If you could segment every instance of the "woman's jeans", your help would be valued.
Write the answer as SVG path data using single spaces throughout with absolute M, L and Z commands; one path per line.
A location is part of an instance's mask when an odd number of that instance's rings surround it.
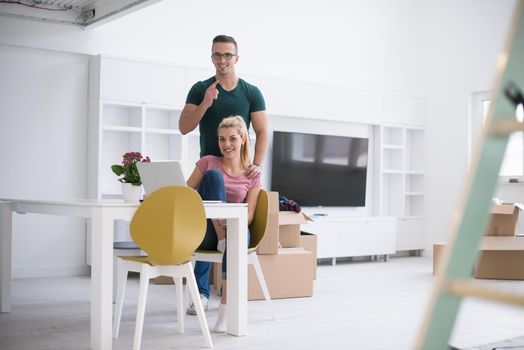
M 211 169 L 204 174 L 198 189 L 198 192 L 203 200 L 219 200 L 225 202 L 226 200 L 226 194 L 224 182 L 222 174 L 217 170 Z M 194 270 L 196 279 L 200 294 L 209 298 L 210 294 L 210 278 L 211 262 L 196 261 Z M 198 249 L 212 250 L 216 250 L 218 241 L 215 229 L 210 219 L 207 219 L 207 228 L 205 236 Z
M 226 193 L 223 176 L 218 170 L 210 169 L 203 176 L 198 191 L 203 200 L 218 200 L 226 202 Z M 209 300 L 210 292 L 210 278 L 211 262 L 196 261 L 194 271 L 200 295 L 205 295 Z M 206 233 L 204 238 L 198 249 L 211 250 L 216 250 L 218 241 L 216 232 L 211 220 L 208 218 Z M 226 249 L 223 255 L 222 266 L 222 279 L 226 279 L 227 261 L 227 244 Z M 249 246 L 249 239 L 250 235 L 248 229 L 248 235 L 247 240 Z

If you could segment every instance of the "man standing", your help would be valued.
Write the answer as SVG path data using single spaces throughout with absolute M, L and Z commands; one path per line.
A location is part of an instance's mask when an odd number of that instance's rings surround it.
M 237 43 L 234 38 L 224 35 L 218 35 L 213 39 L 211 59 L 216 71 L 216 75 L 204 81 L 197 82 L 193 85 L 189 92 L 179 120 L 179 129 L 182 134 L 187 134 L 199 126 L 200 138 L 200 156 L 210 155 L 221 156 L 217 138 L 217 128 L 222 119 L 234 115 L 241 115 L 248 128 L 252 125 L 256 136 L 254 158 L 247 171 L 246 175 L 250 178 L 259 176 L 262 169 L 262 163 L 266 154 L 268 142 L 268 124 L 263 96 L 258 88 L 237 77 L 235 67 L 239 59 Z M 212 263 L 198 261 L 195 265 L 195 274 L 205 311 L 207 310 L 210 291 L 209 275 Z M 187 310 L 188 314 L 196 315 L 193 303 Z

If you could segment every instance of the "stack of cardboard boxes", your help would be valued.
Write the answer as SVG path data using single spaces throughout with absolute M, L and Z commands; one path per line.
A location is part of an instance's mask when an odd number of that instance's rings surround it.
M 316 277 L 316 236 L 309 234 L 301 234 L 300 226 L 310 220 L 305 214 L 292 212 L 279 212 L 278 192 L 269 192 L 269 219 L 267 231 L 257 250 L 258 257 L 261 265 L 271 298 L 305 297 L 313 295 L 313 282 Z M 253 268 L 250 264 L 248 271 L 248 300 L 255 300 L 264 298 Z M 221 264 L 214 264 L 213 283 L 218 291 L 221 286 Z
M 474 278 L 487 279 L 499 279 L 524 280 L 524 236 L 517 236 L 517 230 L 518 218 L 520 210 L 524 209 L 524 205 L 517 203 L 493 204 L 491 211 L 491 218 L 486 235 L 481 243 L 480 252 L 476 262 L 473 274 Z M 442 252 L 446 243 L 436 243 L 433 248 L 433 275 L 438 272 Z

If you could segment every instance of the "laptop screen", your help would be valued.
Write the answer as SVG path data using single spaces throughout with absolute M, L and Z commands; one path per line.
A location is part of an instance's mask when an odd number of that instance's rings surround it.
M 145 193 L 148 194 L 166 186 L 186 186 L 186 183 L 180 162 L 176 161 L 167 161 L 165 162 L 147 162 L 137 163 L 137 167 Z

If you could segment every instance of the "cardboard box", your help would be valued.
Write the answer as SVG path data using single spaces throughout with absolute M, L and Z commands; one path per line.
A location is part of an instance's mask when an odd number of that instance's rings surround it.
M 312 219 L 302 212 L 298 213 L 290 211 L 280 211 L 279 214 L 279 241 L 282 248 L 300 247 L 300 225 L 306 223 Z
M 481 254 L 476 264 L 474 275 L 475 278 L 484 279 L 524 280 L 524 237 L 484 237 L 481 247 Z
M 312 220 L 302 212 L 298 213 L 289 211 L 279 211 L 279 197 L 278 192 L 269 192 L 269 218 L 267 231 L 257 250 L 258 255 L 269 255 L 278 253 L 279 246 L 285 248 L 300 247 L 300 225 Z
M 313 295 L 313 284 L 314 274 L 313 261 L 317 264 L 313 253 L 299 248 L 279 248 L 278 254 L 270 255 L 258 255 L 271 298 L 274 299 L 296 297 L 309 297 Z M 260 300 L 264 299 L 263 295 L 256 276 L 253 266 L 249 264 L 248 269 L 248 300 Z M 221 286 L 221 273 L 216 272 L 215 275 L 215 285 L 218 291 Z M 220 263 L 214 271 L 221 271 Z
M 300 235 L 300 247 L 302 247 L 307 251 L 311 251 L 315 257 L 316 259 L 317 253 L 317 236 L 314 234 L 305 232 L 301 232 Z
M 167 284 L 174 284 L 173 278 L 168 276 L 159 276 L 157 277 L 152 279 L 152 282 L 155 284 L 162 284 L 160 285 Z
M 285 226 L 279 226 L 279 240 L 281 248 L 287 248 L 300 247 L 300 225 L 287 225 Z
M 479 256 L 476 262 L 473 274 L 474 278 L 485 279 L 522 280 L 524 280 L 524 237 L 497 237 L 487 236 L 482 239 Z M 445 243 L 436 243 L 433 248 L 433 274 L 436 274 L 441 260 L 442 252 L 445 246 Z
M 300 237 L 300 246 L 305 249 L 304 250 L 312 252 L 314 257 L 313 263 L 314 273 L 314 277 L 312 278 L 316 279 L 317 261 L 317 236 L 313 234 L 305 232 L 301 232 Z
M 491 214 L 490 223 L 486 232 L 486 236 L 515 236 L 517 232 L 518 218 L 520 209 L 524 207 L 519 203 L 503 203 L 493 205 L 490 212 Z
M 269 214 L 267 230 L 264 236 L 257 249 L 257 253 L 260 255 L 269 254 L 278 254 L 279 227 L 278 229 L 279 213 L 279 207 L 278 192 L 269 192 Z
M 442 260 L 442 255 L 445 245 L 445 243 L 435 243 L 433 246 L 433 275 L 436 275 L 440 266 L 441 258 Z

